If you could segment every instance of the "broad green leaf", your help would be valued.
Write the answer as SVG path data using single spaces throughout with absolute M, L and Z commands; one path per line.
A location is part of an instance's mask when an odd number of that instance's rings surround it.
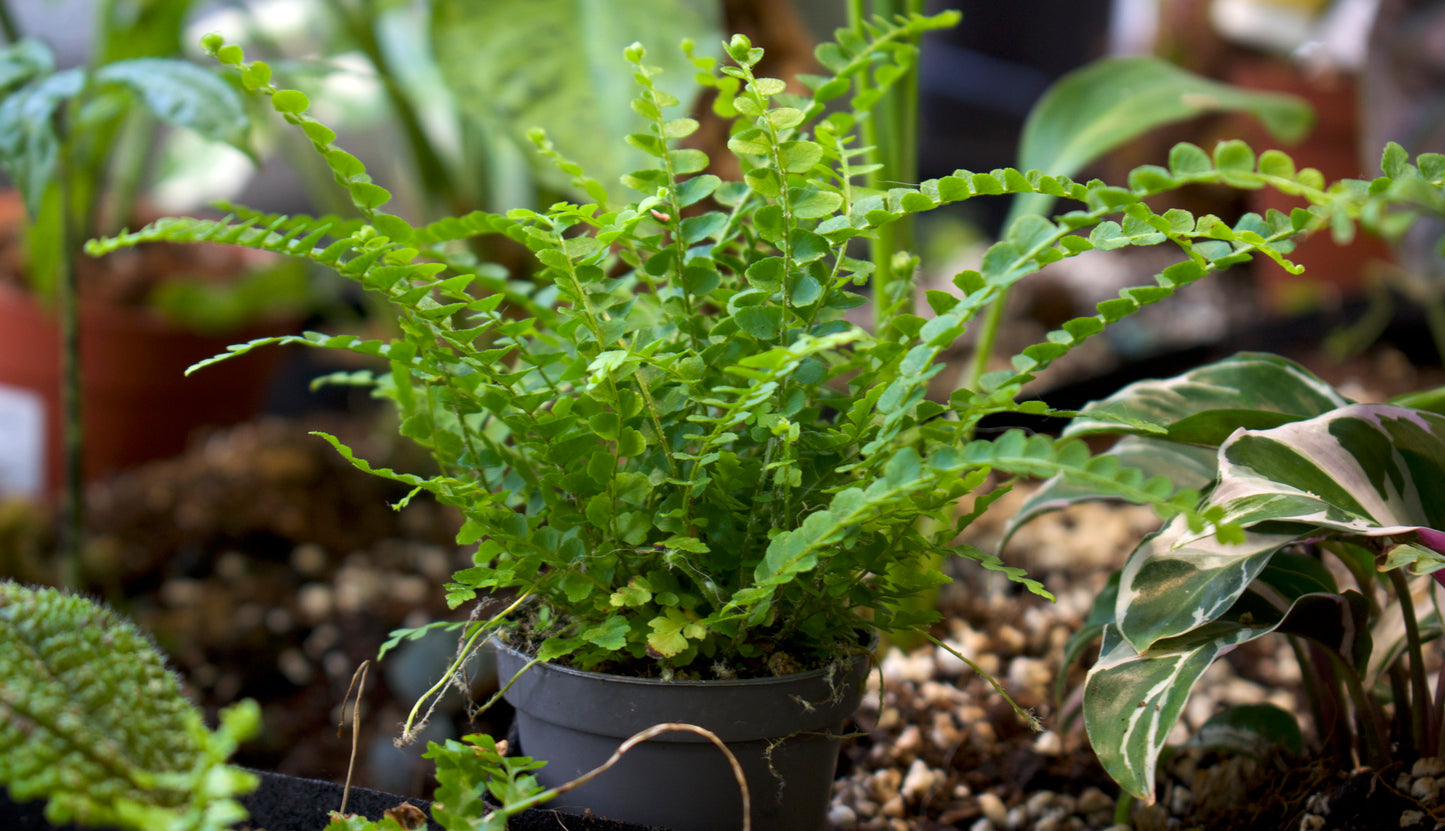
M 61 104 L 79 93 L 84 83 L 84 75 L 79 69 L 73 69 L 51 75 L 27 85 L 7 96 L 0 104 L 0 165 L 21 192 L 27 211 L 32 218 L 38 217 L 46 188 L 54 179 L 60 151 L 60 141 L 55 131 L 53 119 Z
M 1353 643 L 1349 639 L 1360 629 L 1364 612 L 1363 598 L 1326 594 L 1308 594 L 1294 598 L 1283 614 L 1253 593 L 1232 608 L 1228 619 L 1216 620 L 1180 636 L 1158 643 L 1141 654 L 1111 624 L 1105 627 L 1100 657 L 1085 679 L 1083 714 L 1089 739 L 1104 768 L 1124 790 L 1152 804 L 1157 761 L 1197 681 L 1215 660 L 1240 645 L 1277 631 L 1306 636 L 1348 659 Z
M 95 83 L 119 83 L 134 91 L 148 110 L 167 123 L 188 129 L 209 140 L 224 142 L 254 156 L 248 141 L 249 122 L 243 102 L 235 88 L 210 71 L 182 61 L 156 58 L 138 58 L 105 65 L 95 72 Z
M 625 4 L 595 0 L 437 0 L 431 4 L 431 41 L 440 72 L 465 113 L 525 146 L 525 132 L 541 126 L 562 155 L 577 162 L 591 177 L 613 189 L 623 174 L 643 166 L 647 157 L 625 146 L 623 137 L 642 126 L 628 104 L 637 93 L 632 66 L 623 57 L 624 50 L 635 41 L 647 46 L 646 63 L 664 70 L 652 79 L 659 89 L 683 102 L 671 115 L 685 116 L 697 89 L 693 82 L 695 68 L 675 45 L 685 37 L 694 40 L 698 57 L 721 53 L 720 4 L 710 0 L 631 0 Z
M 1138 432 L 1130 423 L 1147 423 L 1166 429 L 1169 440 L 1217 446 L 1235 430 L 1267 428 L 1298 419 L 1316 416 L 1350 403 L 1333 388 L 1294 362 L 1274 355 L 1255 353 L 1241 353 L 1221 361 L 1200 367 L 1170 379 L 1141 381 L 1127 386 L 1107 398 L 1087 405 L 1065 430 L 1067 436 Z
M 1211 112 L 1242 111 L 1257 117 L 1275 138 L 1291 142 L 1301 139 L 1312 125 L 1312 112 L 1305 102 L 1287 95 L 1245 90 L 1198 76 L 1159 58 L 1141 56 L 1099 60 L 1067 75 L 1053 85 L 1031 111 L 1021 136 L 1017 165 L 1021 169 L 1037 169 L 1052 175 L 1075 175 L 1094 160 L 1149 130 Z M 1056 197 L 1042 194 L 1016 197 L 1010 215 L 1047 214 Z
M 46 74 L 54 70 L 54 58 L 49 48 L 39 41 L 27 37 L 0 49 L 0 94 L 28 82 L 39 75 Z

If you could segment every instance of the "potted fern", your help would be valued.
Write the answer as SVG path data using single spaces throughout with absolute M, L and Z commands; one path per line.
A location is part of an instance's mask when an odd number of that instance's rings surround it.
M 821 828 L 839 727 L 857 699 L 874 633 L 928 633 L 938 614 L 918 599 L 947 579 L 947 558 L 968 558 L 1046 596 L 1045 588 L 991 554 L 955 543 L 958 532 L 1020 477 L 1062 476 L 1207 529 L 1196 492 L 1091 455 L 1083 442 L 1013 431 L 979 439 L 979 421 L 998 412 L 1051 413 L 1044 403 L 1017 400 L 1025 382 L 1092 334 L 1199 279 L 1259 254 L 1282 260 L 1293 238 L 1355 217 L 1364 201 L 1357 189 L 1331 188 L 1278 152 L 1258 157 L 1240 142 L 1175 148 L 1166 167 L 1142 167 L 1121 187 L 1020 170 L 957 174 L 884 191 L 858 185 L 870 163 L 855 133 L 878 97 L 917 57 L 912 37 L 956 20 L 955 14 L 877 19 L 818 49 L 825 76 L 805 79 L 809 95 L 789 94 L 783 81 L 754 74 L 762 52 L 740 35 L 726 45 L 727 65 L 694 56 L 700 82 L 715 89 L 741 179 L 723 181 L 702 149 L 678 146 L 699 124 L 673 115 L 641 45 L 627 49 L 640 92 L 631 105 L 647 126 L 627 139 L 654 162 L 622 179 L 638 196 L 623 206 L 537 134 L 536 147 L 594 201 L 497 214 L 478 211 L 417 227 L 382 209 L 390 197 L 311 115 L 305 94 L 273 85 L 270 68 L 213 35 L 205 47 L 308 138 L 363 217 L 352 222 L 241 211 L 221 221 L 173 218 L 87 245 L 93 255 L 152 241 L 220 242 L 284 254 L 332 268 L 388 301 L 398 333 L 389 340 L 307 333 L 240 343 L 196 370 L 277 342 L 347 350 L 377 359 L 377 369 L 322 380 L 367 386 L 397 407 L 399 432 L 430 451 L 436 467 L 422 474 L 374 467 L 333 436 L 321 435 L 356 466 L 457 507 L 465 520 L 458 540 L 476 547 L 474 563 L 445 587 L 453 606 L 482 600 L 478 619 L 398 633 L 392 643 L 439 628 L 460 629 L 464 648 L 439 690 L 488 639 L 497 640 L 519 718 L 521 752 L 549 761 L 535 776 L 549 788 L 601 763 L 636 726 L 623 721 L 599 738 L 598 720 L 636 711 L 650 721 L 689 721 L 722 735 L 742 766 L 753 820 L 763 827 Z M 1149 285 L 1130 289 L 940 400 L 928 396 L 946 350 L 1014 283 L 1046 264 L 1091 250 L 1168 242 L 1184 255 Z M 852 244 L 908 217 L 973 197 L 1030 193 L 1079 203 L 1055 220 L 1024 214 L 952 292 L 928 292 L 928 314 L 914 313 L 907 288 L 882 291 L 871 330 L 848 315 L 866 302 L 874 263 L 854 257 Z M 726 759 L 690 735 L 635 747 L 615 768 L 564 798 L 618 820 L 677 827 L 737 827 L 746 815 Z M 1275 188 L 1307 197 L 1312 209 L 1225 222 L 1175 209 L 1155 214 L 1145 198 L 1199 183 Z M 582 683 L 604 690 L 588 717 L 580 760 L 554 755 L 566 719 L 540 706 Z M 459 244 L 481 235 L 504 235 L 532 252 L 533 271 L 513 274 L 475 261 Z M 787 720 L 777 736 L 734 721 L 781 712 L 820 714 L 814 723 Z M 671 691 L 706 701 L 696 715 L 651 698 Z M 919 264 L 904 254 L 889 263 L 899 287 Z M 824 772 L 777 778 L 795 759 L 809 759 Z M 645 799 L 623 785 L 629 768 L 643 773 Z M 781 694 L 734 706 L 754 684 Z M 666 748 L 704 766 L 683 771 Z M 962 496 L 977 496 L 971 513 L 957 513 Z M 411 736 L 425 698 L 406 725 Z

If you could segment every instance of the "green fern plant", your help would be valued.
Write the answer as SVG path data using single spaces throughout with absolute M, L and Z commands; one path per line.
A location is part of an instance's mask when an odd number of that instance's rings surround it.
M 255 776 L 224 764 L 239 743 L 256 732 L 260 712 L 254 702 L 244 702 L 223 711 L 218 731 L 207 731 L 198 710 L 181 694 L 179 682 L 145 634 L 106 608 L 73 594 L 0 581 L 0 783 L 16 801 L 47 800 L 46 819 L 54 824 L 74 823 L 151 831 L 221 831 L 247 816 L 234 797 L 255 788 Z
M 1262 255 L 1285 263 L 1293 239 L 1320 228 L 1350 226 L 1369 201 L 1362 185 L 1331 185 L 1276 151 L 1258 156 L 1240 142 L 1174 148 L 1167 166 L 1140 167 L 1122 187 L 1011 169 L 969 172 L 880 191 L 860 183 L 870 166 L 857 134 L 879 94 L 908 67 L 910 38 L 957 19 L 946 14 L 875 19 L 820 51 L 827 75 L 805 79 L 808 95 L 789 94 L 783 81 L 754 74 L 762 52 L 740 35 L 727 43 L 728 64 L 692 54 L 700 82 L 718 91 L 716 111 L 732 121 L 728 148 L 743 171 L 740 181 L 722 181 L 704 151 L 678 144 L 698 128 L 657 85 L 641 45 L 626 50 L 641 92 L 631 105 L 643 123 L 627 140 L 654 161 L 621 181 L 639 195 L 624 206 L 538 134 L 534 142 L 593 202 L 496 214 L 479 211 L 417 227 L 383 210 L 390 196 L 308 111 L 306 96 L 272 85 L 269 68 L 213 36 L 205 46 L 308 138 L 363 217 L 358 221 L 262 214 L 240 208 L 225 220 L 170 219 L 87 246 L 93 255 L 153 240 L 222 242 L 281 253 L 332 268 L 388 302 L 401 334 L 386 340 L 314 333 L 242 343 L 216 361 L 276 342 L 349 350 L 377 359 L 377 369 L 322 379 L 368 387 L 397 406 L 400 432 L 432 452 L 437 470 L 425 475 L 374 467 L 333 436 L 322 436 L 356 466 L 458 507 L 465 518 L 459 541 L 476 547 L 475 566 L 457 573 L 446 592 L 454 606 L 497 592 L 520 597 L 505 615 L 467 626 L 471 644 L 501 625 L 529 639 L 535 656 L 584 668 L 671 678 L 783 673 L 860 646 L 869 630 L 925 633 L 938 614 L 909 601 L 948 579 L 941 565 L 951 555 L 973 560 L 1047 596 L 1045 588 L 989 554 L 955 541 L 976 514 L 957 515 L 958 499 L 975 493 L 980 512 L 1020 477 L 1064 476 L 1207 529 L 1218 514 L 1197 511 L 1198 493 L 1090 453 L 1082 442 L 1011 432 L 980 440 L 979 421 L 1003 412 L 1052 413 L 1042 402 L 1019 402 L 1021 386 L 1088 337 L 1199 279 Z M 1047 264 L 1092 250 L 1168 243 L 1179 249 L 1181 261 L 1015 355 L 1010 366 L 938 401 L 927 394 L 945 352 L 1007 288 Z M 864 303 L 873 264 L 850 256 L 850 245 L 902 219 L 970 198 L 1043 193 L 1078 205 L 1059 217 L 1021 216 L 951 292 L 929 291 L 924 316 L 890 305 L 873 331 L 846 316 Z M 1226 221 L 1177 209 L 1155 212 L 1150 198 L 1194 184 L 1276 188 L 1308 199 L 1310 208 Z M 505 235 L 533 252 L 535 273 L 514 275 L 470 260 L 458 243 L 483 235 Z

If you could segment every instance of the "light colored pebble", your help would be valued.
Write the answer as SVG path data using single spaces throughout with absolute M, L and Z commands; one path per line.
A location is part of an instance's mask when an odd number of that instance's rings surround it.
M 1007 821 L 1007 810 L 999 797 L 991 792 L 984 792 L 977 796 L 979 807 L 985 817 L 996 827 L 1005 825 Z
M 1057 756 L 1063 752 L 1063 743 L 1060 735 L 1051 730 L 1045 730 L 1036 737 L 1034 743 L 1034 749 L 1036 753 L 1046 756 Z
M 417 575 L 395 575 L 390 582 L 389 592 L 391 597 L 406 605 L 413 606 L 423 603 L 431 592 L 433 584 L 427 579 Z
M 828 824 L 835 829 L 855 829 L 858 824 L 858 817 L 853 808 L 841 804 L 832 806 L 828 813 Z
M 1423 777 L 1427 776 L 1438 777 L 1445 775 L 1445 758 L 1423 758 L 1416 761 L 1412 767 L 1411 774 L 1416 777 Z
M 1019 805 L 1008 810 L 1007 817 L 1006 826 L 1011 829 L 1019 829 L 1024 828 L 1028 820 L 1028 818 L 1023 806 Z
M 233 550 L 222 553 L 215 561 L 215 571 L 217 575 L 228 582 L 232 582 L 244 578 L 249 570 L 248 559 L 244 554 Z
M 1021 657 L 1011 661 L 1009 666 L 1008 679 L 1011 684 L 1018 687 L 1033 688 L 1047 687 L 1054 679 L 1054 670 L 1043 660 L 1033 658 Z
M 1316 814 L 1306 814 L 1301 819 L 1299 825 L 1299 831 L 1315 831 L 1324 827 L 1325 823 L 1324 817 Z
M 1409 792 L 1412 797 L 1421 801 L 1432 799 L 1439 790 L 1439 784 L 1437 778 L 1426 776 L 1416 780 L 1411 784 Z
M 288 681 L 298 686 L 303 686 L 310 681 L 314 673 L 313 667 L 299 649 L 293 647 L 283 650 L 277 657 L 278 668 Z
M 303 618 L 313 624 L 327 619 L 330 615 L 333 608 L 331 588 L 324 584 L 314 582 L 305 584 L 297 592 L 297 606 Z
M 205 600 L 206 592 L 204 583 L 198 580 L 187 578 L 173 578 L 164 582 L 161 588 L 160 597 L 163 604 L 167 606 L 180 608 L 198 605 Z
M 879 715 L 877 721 L 876 727 L 880 730 L 891 731 L 897 727 L 901 721 L 901 713 L 896 707 L 885 707 Z
M 921 733 L 917 725 L 910 724 L 901 731 L 893 744 L 895 755 L 912 755 L 922 748 L 923 743 Z
M 880 812 L 883 816 L 891 818 L 900 818 L 905 816 L 905 809 L 903 797 L 899 794 L 887 799 L 881 807 Z
M 934 664 L 932 656 L 925 651 L 919 651 L 906 655 L 895 648 L 889 651 L 882 663 L 882 673 L 886 681 L 905 681 L 920 683 L 928 680 L 932 677 Z
M 937 778 L 934 773 L 922 759 L 915 759 L 910 766 L 902 782 L 900 792 L 904 798 L 915 801 L 922 801 L 934 786 Z
M 1027 642 L 1025 635 L 1014 626 L 1006 624 L 997 630 L 996 637 L 1000 646 L 1007 651 L 1016 652 L 1022 652 L 1026 650 Z
M 920 697 L 931 706 L 937 708 L 950 708 L 961 701 L 964 694 L 956 687 L 939 683 L 935 681 L 927 681 L 920 685 L 918 692 Z
M 1025 812 L 1029 818 L 1036 819 L 1044 815 L 1054 804 L 1054 794 L 1047 791 L 1041 791 L 1035 793 L 1028 798 L 1024 804 Z
M 316 576 L 324 570 L 328 559 L 325 549 L 314 543 L 304 543 L 294 548 L 291 557 L 291 564 L 294 570 L 305 576 Z
M 352 674 L 354 670 L 349 659 L 343 652 L 337 650 L 326 653 L 322 661 L 322 665 L 325 672 L 330 678 L 341 678 Z
M 1399 821 L 1399 828 L 1408 828 L 1417 824 L 1423 820 L 1425 816 L 1424 812 L 1414 809 L 1402 811 Z
M 986 817 L 978 818 L 969 828 L 969 831 L 996 831 L 996 827 L 994 823 Z

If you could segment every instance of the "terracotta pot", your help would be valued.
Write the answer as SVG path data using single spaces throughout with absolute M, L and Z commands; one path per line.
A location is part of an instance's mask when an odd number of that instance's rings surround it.
M 1241 62 L 1227 80 L 1246 88 L 1283 92 L 1302 97 L 1314 108 L 1317 120 L 1312 132 L 1298 145 L 1284 145 L 1268 137 L 1258 125 L 1249 121 L 1239 132 L 1259 152 L 1273 147 L 1289 153 L 1298 168 L 1316 167 L 1329 183 L 1342 178 L 1372 178 L 1378 174 L 1378 164 L 1367 170 L 1361 164 L 1359 107 L 1355 79 L 1342 73 L 1310 78 L 1298 68 L 1279 60 L 1261 59 Z M 1289 313 L 1336 305 L 1362 293 L 1370 269 L 1391 257 L 1388 246 L 1378 238 L 1360 231 L 1348 245 L 1337 246 L 1328 231 L 1322 231 L 1301 242 L 1288 258 L 1306 268 L 1302 274 L 1294 276 L 1272 261 L 1260 256 L 1253 267 L 1271 311 Z M 1305 201 L 1267 188 L 1253 194 L 1250 209 L 1261 214 L 1272 208 L 1288 214 L 1294 207 L 1304 206 Z
M 535 774 L 542 784 L 553 788 L 602 764 L 629 737 L 654 725 L 678 721 L 714 731 L 736 756 L 749 786 L 753 831 L 819 831 L 824 830 L 843 726 L 860 702 L 870 661 L 867 653 L 837 667 L 778 677 L 716 681 L 658 681 L 587 672 L 541 663 L 516 676 L 529 659 L 517 650 L 497 644 L 499 681 L 518 676 L 504 697 L 516 708 L 515 731 L 520 753 L 549 763 Z M 739 787 L 725 756 L 707 739 L 689 732 L 670 732 L 633 747 L 613 768 L 548 804 L 558 810 L 683 831 L 733 831 L 741 827 L 742 805 Z
M 288 325 L 263 326 L 226 336 L 204 336 L 174 326 L 153 313 L 102 304 L 82 304 L 80 319 L 83 424 L 85 437 L 84 478 L 89 481 L 140 463 L 179 454 L 197 428 L 231 425 L 255 416 L 265 403 L 270 381 L 285 353 L 280 349 L 265 349 L 185 377 L 186 368 L 223 350 L 231 343 L 292 330 Z M 60 356 L 57 320 L 26 292 L 0 286 L 0 492 L 36 497 L 54 496 L 63 481 Z

